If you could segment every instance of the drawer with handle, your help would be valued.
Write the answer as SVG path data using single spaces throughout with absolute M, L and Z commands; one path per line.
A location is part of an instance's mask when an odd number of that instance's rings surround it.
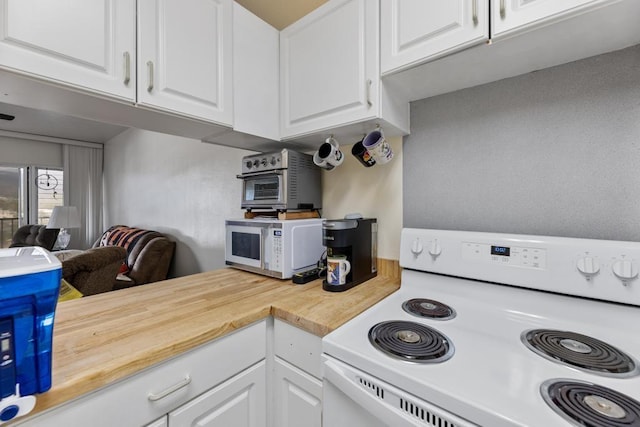
M 143 425 L 153 421 L 259 361 L 265 358 L 266 338 L 266 321 L 259 322 L 208 343 L 111 385 L 56 408 L 23 420 L 17 425 L 32 426 L 75 425 L 90 425 L 94 427 L 110 427 L 116 425 Z

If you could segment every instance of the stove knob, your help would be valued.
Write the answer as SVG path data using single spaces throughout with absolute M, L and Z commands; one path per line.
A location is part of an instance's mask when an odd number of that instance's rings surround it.
M 434 239 L 431 243 L 429 250 L 429 254 L 434 258 L 438 257 L 441 253 L 442 249 L 437 239 Z
M 267 164 L 267 159 L 265 158 L 264 157 L 261 161 L 262 166 L 266 166 Z
M 272 158 L 271 156 L 270 164 L 273 166 L 275 166 L 276 162 L 276 159 L 274 155 Z
M 416 257 L 421 254 L 423 250 L 423 246 L 421 240 L 418 238 L 413 241 L 410 249 L 411 251 Z
M 590 256 L 585 256 L 578 259 L 577 263 L 577 267 L 578 271 L 588 278 L 598 273 L 600 269 L 598 259 Z
M 256 159 L 253 162 L 253 166 L 256 167 L 258 167 L 260 162 L 258 161 L 260 160 Z
M 614 275 L 624 282 L 636 278 L 638 274 L 638 270 L 637 267 L 633 261 L 626 259 L 619 259 L 613 262 L 612 268 Z
M 250 169 L 253 165 L 252 161 L 248 160 L 250 161 L 245 162 L 247 163 L 245 164 L 247 169 Z

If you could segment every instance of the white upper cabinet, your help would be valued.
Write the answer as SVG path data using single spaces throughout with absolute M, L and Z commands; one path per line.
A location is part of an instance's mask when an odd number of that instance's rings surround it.
M 346 124 L 379 117 L 381 111 L 378 48 L 378 3 L 370 0 L 331 0 L 280 32 L 280 68 L 281 136 L 285 138 L 308 134 L 337 127 Z
M 381 70 L 383 74 L 416 65 L 416 64 L 442 56 L 488 40 L 489 36 L 488 0 L 381 0 Z
M 404 101 L 413 101 L 498 80 L 612 51 L 640 43 L 638 20 L 640 16 L 640 0 L 477 0 L 478 26 L 486 29 L 490 22 L 489 43 L 481 43 L 482 39 L 463 38 L 464 28 L 472 23 L 476 4 L 474 0 L 381 0 L 382 62 L 385 72 L 382 83 Z M 427 14 L 428 18 L 421 19 L 413 14 Z M 460 37 L 448 38 L 459 33 Z
M 232 0 L 190 0 L 186 2 L 179 0 L 138 0 L 138 103 L 197 118 L 231 126 L 233 120 L 232 49 Z
M 596 6 L 607 2 L 611 3 L 611 0 L 501 0 L 492 0 L 492 37 L 498 37 L 504 34 L 517 29 L 523 29 L 530 25 L 535 24 L 535 25 L 559 18 L 563 15 L 570 13 L 574 13 L 585 6 L 591 5 Z
M 0 68 L 35 76 L 52 81 L 95 91 L 133 101 L 135 97 L 135 79 L 136 73 L 135 52 L 136 0 L 101 1 L 63 0 L 0 0 Z

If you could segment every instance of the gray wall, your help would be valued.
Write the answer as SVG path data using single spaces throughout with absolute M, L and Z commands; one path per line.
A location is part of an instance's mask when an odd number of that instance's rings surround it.
M 414 102 L 411 106 L 411 135 L 405 139 L 403 173 L 403 226 L 640 241 L 640 45 L 623 50 L 448 94 Z
M 241 166 L 242 157 L 253 152 L 203 143 L 197 140 L 134 129 L 129 129 L 106 143 L 104 149 L 104 210 L 105 228 L 111 225 L 119 224 L 155 230 L 167 234 L 177 245 L 170 273 L 170 277 L 178 277 L 224 267 L 225 219 L 242 217 L 244 212 L 240 209 L 241 195 L 241 181 L 235 177 Z

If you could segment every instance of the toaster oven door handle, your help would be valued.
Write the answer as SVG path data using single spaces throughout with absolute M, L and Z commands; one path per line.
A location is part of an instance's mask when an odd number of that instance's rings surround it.
M 258 176 L 273 175 L 282 175 L 284 171 L 280 170 L 270 170 L 268 171 L 264 171 L 247 173 L 243 174 L 236 175 L 237 179 L 241 179 Z

